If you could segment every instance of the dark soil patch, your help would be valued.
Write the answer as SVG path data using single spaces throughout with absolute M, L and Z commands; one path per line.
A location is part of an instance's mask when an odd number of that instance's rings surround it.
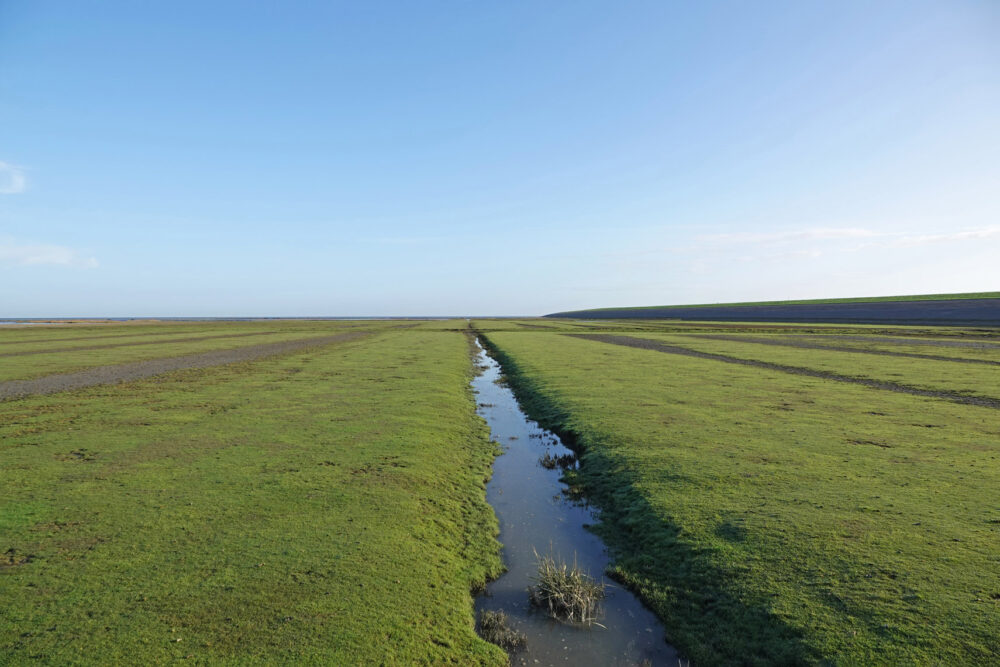
M 26 554 L 19 552 L 15 549 L 11 548 L 0 555 L 0 569 L 23 565 L 31 562 L 36 557 L 32 554 Z
M 55 459 L 63 461 L 75 461 L 88 462 L 96 460 L 97 457 L 95 453 L 84 448 L 80 448 L 65 454 L 57 454 Z

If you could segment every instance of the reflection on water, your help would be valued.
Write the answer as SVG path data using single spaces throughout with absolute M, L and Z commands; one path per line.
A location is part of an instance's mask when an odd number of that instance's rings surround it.
M 506 573 L 488 585 L 485 593 L 476 599 L 476 610 L 503 610 L 510 617 L 512 626 L 527 635 L 527 648 L 513 655 L 513 665 L 677 665 L 677 652 L 665 642 L 663 629 L 657 618 L 628 591 L 609 581 L 599 623 L 588 627 L 562 623 L 529 606 L 527 591 L 537 567 L 536 553 L 575 563 L 599 580 L 610 560 L 605 547 L 598 537 L 584 528 L 598 520 L 594 511 L 583 504 L 569 501 L 564 495 L 560 469 L 545 469 L 539 462 L 540 457 L 572 454 L 556 436 L 525 417 L 510 389 L 496 383 L 501 375 L 499 365 L 480 347 L 479 363 L 487 369 L 473 380 L 481 416 L 488 422 L 493 439 L 500 443 L 505 452 L 495 460 L 493 476 L 487 486 L 487 499 L 498 515 Z

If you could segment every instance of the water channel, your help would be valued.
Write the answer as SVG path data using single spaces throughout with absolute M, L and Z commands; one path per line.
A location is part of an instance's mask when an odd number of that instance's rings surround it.
M 595 509 L 566 497 L 559 469 L 545 469 L 538 460 L 547 453 L 554 457 L 572 453 L 557 436 L 526 417 L 509 387 L 498 383 L 501 377 L 500 365 L 490 357 L 478 342 L 480 366 L 486 369 L 471 382 L 477 395 L 478 413 L 488 422 L 492 437 L 505 450 L 495 461 L 493 474 L 485 493 L 499 520 L 506 573 L 488 585 L 485 592 L 475 600 L 477 613 L 483 610 L 503 610 L 510 619 L 512 627 L 527 635 L 527 647 L 511 656 L 513 665 L 592 665 L 609 666 L 642 665 L 678 665 L 677 652 L 665 642 L 663 628 L 656 617 L 632 594 L 609 580 L 599 623 L 584 626 L 561 622 L 530 606 L 527 591 L 537 570 L 538 555 L 549 555 L 576 564 L 599 581 L 610 559 L 603 541 L 584 527 L 598 521 Z

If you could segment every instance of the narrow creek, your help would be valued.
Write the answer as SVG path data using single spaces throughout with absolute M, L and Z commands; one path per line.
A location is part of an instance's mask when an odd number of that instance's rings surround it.
M 486 496 L 499 519 L 503 558 L 508 571 L 490 584 L 476 600 L 477 614 L 485 610 L 504 610 L 512 627 L 526 635 L 526 647 L 512 655 L 513 665 L 678 665 L 677 652 L 665 642 L 663 628 L 658 619 L 630 592 L 608 580 L 599 623 L 587 626 L 561 622 L 530 606 L 527 590 L 536 574 L 539 556 L 550 555 L 578 566 L 600 582 L 610 557 L 601 539 L 584 527 L 599 521 L 595 510 L 583 503 L 566 498 L 560 469 L 545 469 L 539 461 L 547 453 L 554 457 L 573 454 L 556 436 L 525 416 L 511 390 L 498 382 L 502 371 L 477 340 L 480 366 L 486 369 L 471 382 L 477 395 L 478 413 L 488 422 L 492 439 L 501 444 L 504 452 L 495 460 L 493 476 L 487 485 Z

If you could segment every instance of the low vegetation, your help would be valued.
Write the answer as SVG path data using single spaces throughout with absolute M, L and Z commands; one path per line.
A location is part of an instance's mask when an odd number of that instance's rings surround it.
M 496 451 L 468 385 L 473 365 L 466 322 L 295 322 L 86 325 L 0 331 L 0 380 L 351 331 L 363 334 L 294 353 L 0 402 L 0 664 L 142 662 L 377 664 L 504 664 L 524 640 L 501 614 L 474 616 L 471 592 L 502 571 L 495 518 L 483 495 Z M 541 465 L 564 470 L 569 495 L 600 506 L 602 521 L 594 527 L 616 557 L 608 576 L 636 591 L 663 621 L 670 641 L 696 664 L 996 664 L 1000 659 L 1000 506 L 1000 409 L 950 401 L 947 396 L 1000 397 L 994 362 L 1000 361 L 1000 334 L 987 329 L 544 320 L 475 322 L 529 415 L 561 434 L 577 455 L 543 455 Z M 603 585 L 565 562 L 543 556 L 529 602 L 552 616 L 584 624 L 599 619 Z M 582 333 L 623 334 L 697 351 L 937 390 L 942 397 L 919 396 L 838 381 L 564 335 Z M 794 345 L 802 340 L 831 347 L 817 350 Z
M 524 634 L 511 627 L 508 616 L 502 610 L 485 610 L 480 613 L 478 629 L 481 637 L 487 641 L 500 647 L 511 654 L 526 647 L 526 638 Z
M 245 363 L 171 373 L 135 382 L 0 402 L 0 663 L 161 664 L 185 659 L 211 664 L 507 664 L 505 652 L 477 637 L 471 591 L 500 573 L 496 520 L 483 495 L 495 451 L 470 392 L 470 343 L 464 334 L 439 327 L 398 328 L 398 323 L 366 324 L 371 335 L 306 351 Z M 121 333 L 122 327 L 101 328 L 100 333 Z M 40 327 L 31 333 L 39 337 L 54 330 Z

